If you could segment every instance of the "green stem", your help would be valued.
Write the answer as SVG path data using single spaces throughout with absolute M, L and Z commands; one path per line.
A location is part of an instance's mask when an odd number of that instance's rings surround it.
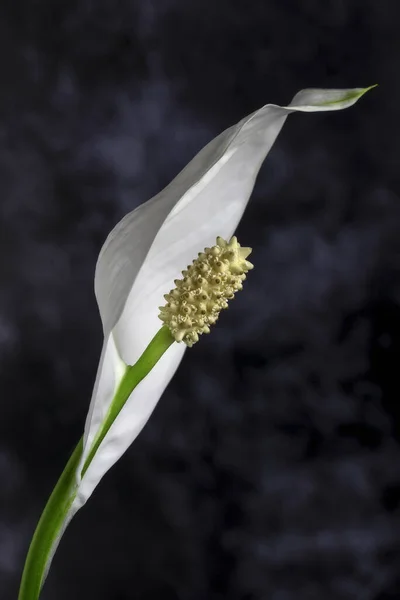
M 64 523 L 76 495 L 76 474 L 83 451 L 83 439 L 81 439 L 73 453 L 51 495 L 42 514 L 31 542 L 22 576 L 18 600 L 37 600 L 39 597 L 50 555 L 54 544 Z M 134 366 L 128 366 L 117 390 L 105 419 L 95 439 L 81 471 L 81 476 L 84 476 L 96 453 L 101 443 L 132 392 L 135 388 L 151 370 L 169 347 L 175 341 L 167 327 L 163 325 Z
M 31 542 L 25 564 L 18 596 L 19 600 L 36 600 L 39 596 L 44 574 L 51 549 L 75 496 L 75 474 L 83 451 L 83 439 L 81 439 L 70 458 L 48 501 L 42 514 Z

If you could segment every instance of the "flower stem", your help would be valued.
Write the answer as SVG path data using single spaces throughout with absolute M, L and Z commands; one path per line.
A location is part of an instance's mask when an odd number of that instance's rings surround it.
M 83 439 L 81 439 L 70 458 L 49 499 L 42 514 L 31 542 L 26 560 L 19 591 L 19 600 L 36 600 L 39 596 L 49 556 L 55 541 L 75 496 L 75 474 L 82 454 L 83 444 Z
M 46 575 L 52 558 L 63 530 L 69 522 L 68 516 L 77 492 L 77 479 L 76 475 L 83 452 L 83 437 L 75 449 L 51 495 L 42 514 L 31 542 L 22 576 L 18 600 L 38 600 Z M 175 340 L 167 327 L 163 326 L 154 337 L 137 362 L 132 366 L 128 366 L 114 397 L 106 417 L 95 439 L 81 471 L 81 476 L 84 476 L 103 440 L 134 389 L 147 375 L 165 352 Z

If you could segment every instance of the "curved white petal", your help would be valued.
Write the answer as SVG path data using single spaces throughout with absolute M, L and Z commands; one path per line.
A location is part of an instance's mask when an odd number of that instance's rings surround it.
M 85 428 L 84 461 L 90 449 L 90 444 L 112 400 L 115 389 L 122 375 L 124 363 L 133 364 L 140 356 L 161 325 L 158 315 L 158 306 L 163 303 L 163 295 L 169 291 L 180 272 L 205 246 L 213 244 L 217 235 L 228 238 L 233 234 L 245 209 L 260 167 L 290 112 L 311 112 L 342 109 L 352 105 L 369 89 L 358 88 L 351 90 L 304 90 L 298 93 L 288 107 L 266 105 L 221 134 L 206 146 L 162 192 L 126 216 L 109 235 L 100 254 L 96 270 L 95 288 L 106 341 Z M 104 440 L 81 482 L 77 501 L 80 505 L 86 501 L 101 478 L 130 445 L 145 424 L 183 356 L 184 346 L 174 344 L 166 353 L 152 372 L 134 391 Z

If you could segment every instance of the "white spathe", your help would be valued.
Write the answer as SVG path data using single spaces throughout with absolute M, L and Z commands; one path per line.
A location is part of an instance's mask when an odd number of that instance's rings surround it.
M 204 247 L 213 245 L 217 236 L 230 239 L 242 216 L 252 191 L 260 167 L 290 113 L 340 110 L 353 105 L 369 88 L 357 88 L 350 90 L 301 90 L 288 107 L 268 104 L 222 133 L 208 144 L 162 192 L 127 215 L 110 233 L 100 253 L 95 273 L 95 290 L 104 331 L 104 344 L 85 428 L 82 466 L 90 450 L 91 445 L 112 401 L 127 364 L 134 364 L 162 325 L 158 317 L 158 307 L 164 303 L 163 297 L 173 286 L 173 281 Z M 86 502 L 103 476 L 121 456 L 141 431 L 182 359 L 186 345 L 174 343 L 163 356 L 149 375 L 135 389 L 100 446 L 83 478 L 77 473 L 78 492 L 71 510 L 70 517 Z

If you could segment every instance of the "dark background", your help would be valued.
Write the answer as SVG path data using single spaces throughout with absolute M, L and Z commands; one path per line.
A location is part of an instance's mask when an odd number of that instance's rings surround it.
M 346 112 L 291 116 L 260 173 L 253 197 L 237 232 L 242 245 L 252 245 L 255 268 L 245 288 L 210 336 L 190 350 L 145 430 L 119 463 L 110 471 L 63 537 L 42 600 L 261 600 L 392 600 L 400 597 L 400 225 L 399 182 L 400 53 L 398 0 L 141 0 L 3 0 L 0 11 L 0 600 L 15 600 L 26 549 L 43 505 L 82 431 L 102 342 L 101 328 L 92 288 L 96 257 L 109 230 L 127 212 L 162 189 L 208 140 L 266 102 L 287 103 L 300 88 L 381 85 Z

